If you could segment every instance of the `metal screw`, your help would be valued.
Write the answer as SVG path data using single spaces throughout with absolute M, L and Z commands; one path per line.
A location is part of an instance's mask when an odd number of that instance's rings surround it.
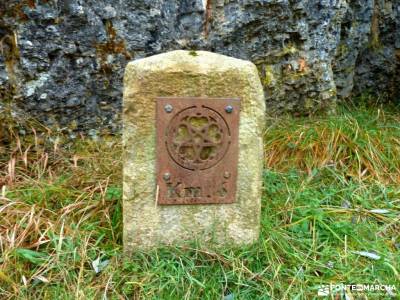
M 230 173 L 227 171 L 224 172 L 224 176 L 227 180 L 230 176 Z
M 164 107 L 164 109 L 167 113 L 171 113 L 173 109 L 172 105 L 168 104 L 167 103 Z
M 167 181 L 170 179 L 171 175 L 171 174 L 167 172 L 168 173 L 164 173 L 163 178 L 166 182 Z
M 225 111 L 228 113 L 232 113 L 233 109 L 234 108 L 230 105 L 229 105 L 225 107 Z

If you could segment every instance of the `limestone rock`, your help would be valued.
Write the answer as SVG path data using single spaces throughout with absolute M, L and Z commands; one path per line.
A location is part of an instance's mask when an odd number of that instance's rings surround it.
M 205 0 L 135 0 L 109 1 L 102 0 L 34 1 L 9 0 L 0 2 L 0 96 L 5 93 L 8 99 L 15 96 L 15 103 L 23 110 L 48 125 L 62 129 L 88 131 L 94 128 L 107 128 L 113 132 L 119 132 L 120 126 L 123 72 L 128 61 L 176 49 L 187 49 L 206 50 L 251 61 L 257 65 L 263 85 L 269 114 L 290 113 L 296 115 L 304 115 L 333 110 L 337 99 L 359 95 L 367 91 L 378 94 L 378 99 L 390 99 L 396 101 L 400 98 L 400 0 L 330 0 L 266 0 L 262 1 L 224 0 L 207 1 L 212 6 L 207 10 Z M 80 99 L 71 105 L 69 99 Z

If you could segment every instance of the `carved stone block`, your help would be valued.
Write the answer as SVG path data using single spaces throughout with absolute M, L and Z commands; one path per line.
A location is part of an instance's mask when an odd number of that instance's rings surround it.
M 252 243 L 258 238 L 259 229 L 263 158 L 263 146 L 262 137 L 265 119 L 265 105 L 263 92 L 256 67 L 250 62 L 203 51 L 192 52 L 179 50 L 137 60 L 127 64 L 124 81 L 123 135 L 124 147 L 124 247 L 127 254 L 136 248 L 146 248 L 164 244 L 184 243 L 194 239 L 215 245 L 240 245 Z

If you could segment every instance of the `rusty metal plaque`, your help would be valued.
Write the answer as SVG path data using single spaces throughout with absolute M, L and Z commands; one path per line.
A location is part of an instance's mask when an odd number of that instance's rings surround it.
M 174 98 L 161 97 L 156 99 L 156 119 L 157 141 L 156 145 L 157 165 L 157 203 L 161 205 L 174 204 L 219 204 L 235 202 L 238 158 L 238 139 L 240 104 L 240 99 L 216 98 Z

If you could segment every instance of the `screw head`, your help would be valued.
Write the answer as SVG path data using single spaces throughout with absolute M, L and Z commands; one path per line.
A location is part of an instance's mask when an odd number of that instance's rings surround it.
M 166 181 L 167 181 L 171 178 L 171 174 L 167 172 L 168 173 L 164 173 L 163 175 L 163 179 Z
M 228 179 L 230 176 L 230 172 L 226 171 L 224 173 L 224 178 Z
M 225 107 L 225 111 L 228 113 L 232 113 L 233 111 L 233 106 L 229 105 Z
M 164 106 L 164 110 L 168 113 L 171 113 L 173 110 L 173 106 L 171 104 L 167 104 Z

